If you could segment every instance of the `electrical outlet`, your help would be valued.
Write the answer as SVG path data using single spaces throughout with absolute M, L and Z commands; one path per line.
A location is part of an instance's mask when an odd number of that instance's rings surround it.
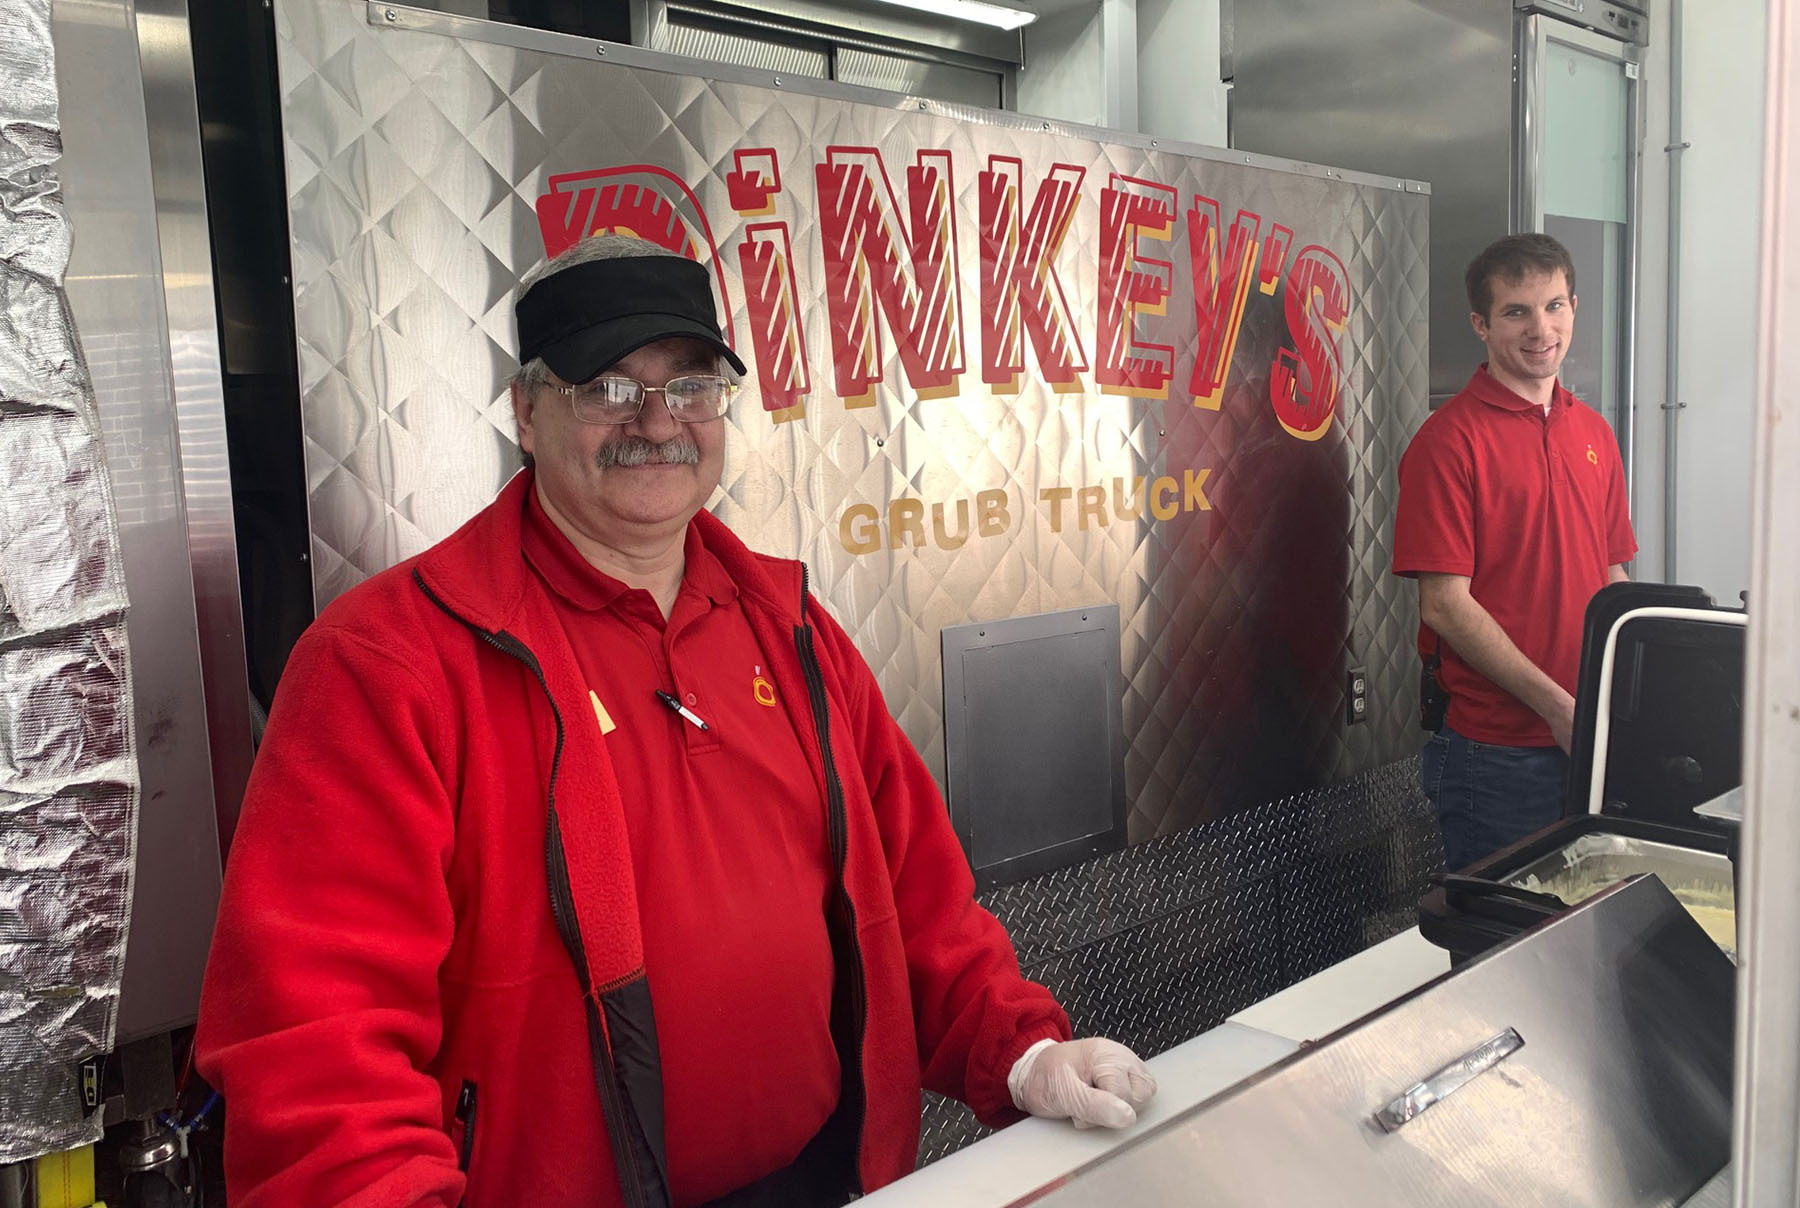
M 1366 671 L 1359 668 L 1349 670 L 1346 679 L 1345 712 L 1346 724 L 1358 724 L 1367 721 L 1369 707 L 1368 694 L 1368 679 Z

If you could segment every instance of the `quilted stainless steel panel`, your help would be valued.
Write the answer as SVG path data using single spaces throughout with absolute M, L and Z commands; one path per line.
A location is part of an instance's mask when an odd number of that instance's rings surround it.
M 535 209 L 541 197 L 594 211 L 595 172 L 618 169 L 644 223 L 683 226 L 716 270 L 755 383 L 731 415 L 727 473 L 713 510 L 755 547 L 809 561 L 818 590 L 857 638 L 904 728 L 942 778 L 943 752 L 937 633 L 945 625 L 1111 601 L 1121 607 L 1130 836 L 1137 841 L 1382 765 L 1413 750 L 1413 597 L 1387 575 L 1397 455 L 1425 412 L 1427 199 L 1421 187 L 904 98 L 667 58 L 649 52 L 349 0 L 277 0 L 278 40 L 317 598 L 321 602 L 444 536 L 488 499 L 517 463 L 503 379 L 513 365 L 513 284 L 546 250 Z M 1208 406 L 1186 388 L 1202 350 L 1189 252 L 1226 251 L 1225 232 L 1194 242 L 1196 197 L 1260 216 L 1249 270 L 1272 263 L 1265 289 L 1247 289 L 1229 374 Z M 1052 334 L 1030 340 L 983 299 L 982 272 L 1035 238 L 1061 293 L 1038 293 Z M 1282 416 L 1283 361 L 1309 340 L 1339 348 L 1342 372 L 1335 417 L 1300 440 Z M 864 226 L 866 194 L 824 199 L 827 180 L 858 150 L 867 181 L 894 200 Z M 893 305 L 834 313 L 873 265 L 900 276 Z M 1054 173 L 1079 196 L 1065 224 L 1034 225 L 1028 211 Z M 1343 724 L 1344 671 L 1355 664 L 1371 674 L 1370 721 Z M 739 245 L 768 234 L 779 223 L 797 289 Z M 1017 379 L 983 370 L 1008 333 L 1023 348 Z M 1174 371 L 1160 398 L 1131 379 L 1161 359 Z M 774 353 L 750 347 L 762 326 L 794 319 Z M 1157 204 L 1173 210 L 1168 242 L 1151 237 Z M 920 231 L 947 211 L 952 233 L 934 245 Z M 1019 223 L 983 223 L 982 193 Z M 1024 271 L 1013 286 L 1043 292 L 1045 276 Z M 1117 317 L 1131 290 L 1141 299 L 1134 321 Z M 850 263 L 842 280 L 822 270 L 831 256 Z

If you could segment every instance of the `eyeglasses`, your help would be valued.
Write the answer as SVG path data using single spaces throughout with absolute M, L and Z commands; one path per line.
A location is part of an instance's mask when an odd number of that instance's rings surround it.
M 683 423 L 700 423 L 718 419 L 725 411 L 736 387 L 722 376 L 708 374 L 674 377 L 661 387 L 651 387 L 633 379 L 621 377 L 602 377 L 583 384 L 571 386 L 551 384 L 553 389 L 569 397 L 576 417 L 587 424 L 618 425 L 632 422 L 640 415 L 647 394 L 661 392 L 672 418 Z

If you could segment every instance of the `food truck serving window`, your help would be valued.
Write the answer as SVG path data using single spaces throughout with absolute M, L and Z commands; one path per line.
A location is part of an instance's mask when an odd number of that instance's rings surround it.
M 797 5 L 793 3 L 724 4 L 708 0 L 652 0 L 643 19 L 644 33 L 633 32 L 639 43 L 657 50 L 792 75 L 806 76 L 990 108 L 1006 108 L 1016 67 L 1018 35 L 964 34 L 953 21 L 918 27 L 849 5 Z
M 423 6 L 576 36 L 623 42 L 660 51 L 797 78 L 821 79 L 987 108 L 1014 109 L 1016 74 L 1023 57 L 1022 33 L 938 18 L 869 0 L 616 0 L 606 3 L 559 0 L 426 0 Z

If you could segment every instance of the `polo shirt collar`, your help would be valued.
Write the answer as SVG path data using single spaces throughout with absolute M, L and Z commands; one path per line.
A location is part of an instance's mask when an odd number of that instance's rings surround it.
M 527 492 L 522 540 L 526 559 L 556 594 L 578 609 L 595 610 L 607 608 L 631 588 L 623 582 L 599 570 L 589 563 L 545 512 L 534 488 Z M 705 547 L 696 526 L 691 521 L 685 531 L 683 589 L 694 588 L 716 606 L 736 598 L 738 588 L 716 556 Z
M 1480 401 L 1500 409 L 1518 412 L 1542 412 L 1540 405 L 1519 395 L 1490 374 L 1487 363 L 1482 362 L 1472 376 L 1465 389 Z M 1550 410 L 1552 414 L 1565 409 L 1574 401 L 1574 397 L 1558 379 L 1554 386 Z
M 690 521 L 684 540 L 684 555 L 685 559 L 684 582 L 701 592 L 714 605 L 726 604 L 738 596 L 737 586 L 714 553 L 707 548 L 696 526 Z

